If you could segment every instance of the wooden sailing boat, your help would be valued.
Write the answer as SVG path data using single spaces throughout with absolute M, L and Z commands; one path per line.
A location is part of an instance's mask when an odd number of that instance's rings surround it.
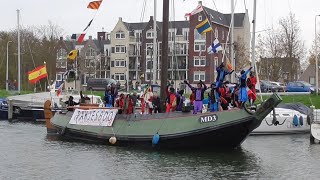
M 210 112 L 199 114 L 195 114 L 182 112 L 162 113 L 149 115 L 131 114 L 117 114 L 117 109 L 81 107 L 75 111 L 64 114 L 57 113 L 51 118 L 50 101 L 45 104 L 46 121 L 48 133 L 52 133 L 67 139 L 75 139 L 85 141 L 96 142 L 119 146 L 137 146 L 151 148 L 184 148 L 207 149 L 221 147 L 229 147 L 233 148 L 239 146 L 252 131 L 259 126 L 261 122 L 282 100 L 276 93 L 266 101 L 253 113 L 245 108 L 226 111 L 214 112 Z M 166 89 L 168 62 L 168 36 L 169 0 L 163 0 L 163 18 L 162 51 L 161 74 L 161 100 L 163 104 L 166 99 Z

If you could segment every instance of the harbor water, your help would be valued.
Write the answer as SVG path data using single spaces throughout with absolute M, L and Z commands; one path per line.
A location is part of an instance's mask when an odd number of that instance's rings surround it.
M 223 179 L 320 179 L 320 145 L 311 145 L 309 141 L 309 135 L 255 136 L 248 137 L 239 149 L 233 150 L 222 150 L 213 152 L 203 151 L 154 151 L 122 147 L 115 147 L 103 145 L 87 144 L 79 142 L 69 142 L 59 141 L 47 138 L 45 126 L 41 124 L 23 123 L 10 123 L 7 121 L 0 121 L 0 155 L 1 159 L 0 164 L 0 180 L 12 179 L 17 180 L 42 179 L 54 179 L 65 180 L 74 179 L 78 180 L 113 179 Z

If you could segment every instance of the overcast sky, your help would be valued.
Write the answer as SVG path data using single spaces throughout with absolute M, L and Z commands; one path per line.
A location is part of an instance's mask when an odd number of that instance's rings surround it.
M 64 37 L 73 33 L 81 33 L 94 14 L 96 10 L 87 9 L 87 4 L 92 0 L 1 0 L 0 23 L 0 30 L 10 30 L 16 28 L 16 9 L 21 9 L 22 25 L 26 27 L 33 25 L 40 25 L 47 24 L 49 20 L 63 28 Z M 316 14 L 320 14 L 320 0 L 257 0 L 257 31 L 265 30 L 278 25 L 278 19 L 288 15 L 290 11 L 295 14 L 300 24 L 302 30 L 301 34 L 307 48 L 310 48 L 314 35 L 314 19 Z M 104 0 L 88 33 L 95 37 L 96 32 L 101 31 L 103 27 L 105 31 L 110 32 L 118 20 L 118 17 L 123 17 L 123 21 L 130 22 L 140 22 L 140 19 L 144 0 Z M 191 12 L 197 5 L 199 0 L 174 0 L 175 4 L 175 20 L 184 20 L 184 13 Z M 231 13 L 231 0 L 203 0 L 203 5 L 223 13 Z M 250 21 L 252 18 L 253 4 L 253 0 L 235 0 L 236 4 L 236 12 L 245 12 L 245 8 L 249 9 Z M 146 9 L 143 20 L 146 22 L 153 13 L 153 0 L 147 0 Z M 158 0 L 158 9 L 157 7 L 158 20 L 162 20 L 162 0 Z M 169 19 L 173 20 L 172 12 Z M 320 16 L 317 21 L 320 22 Z M 215 1 L 216 7 L 213 6 Z

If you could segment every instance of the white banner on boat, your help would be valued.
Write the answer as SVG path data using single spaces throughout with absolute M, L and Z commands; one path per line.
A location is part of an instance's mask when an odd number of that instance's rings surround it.
M 88 110 L 76 109 L 73 114 L 70 121 L 69 120 L 69 124 L 81 125 L 98 126 L 106 126 L 111 127 L 118 111 L 118 109 L 94 109 Z

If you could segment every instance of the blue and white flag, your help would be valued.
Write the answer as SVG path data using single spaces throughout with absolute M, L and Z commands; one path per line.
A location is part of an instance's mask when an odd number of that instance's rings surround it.
M 207 49 L 208 54 L 211 54 L 216 53 L 223 50 L 223 49 L 218 39 L 215 39 L 211 46 L 210 45 Z

